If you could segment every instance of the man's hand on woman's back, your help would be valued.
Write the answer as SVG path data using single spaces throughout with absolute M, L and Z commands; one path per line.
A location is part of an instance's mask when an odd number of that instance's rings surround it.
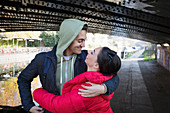
M 43 113 L 44 112 L 43 108 L 37 106 L 33 106 L 29 111 L 29 112 L 34 113 Z
M 92 85 L 91 86 L 87 86 L 83 85 L 81 86 L 87 90 L 81 89 L 78 90 L 80 91 L 82 92 L 77 93 L 84 97 L 93 97 L 97 96 L 101 94 L 104 94 L 106 89 L 105 88 L 103 85 L 91 83 L 92 82 L 85 82 Z

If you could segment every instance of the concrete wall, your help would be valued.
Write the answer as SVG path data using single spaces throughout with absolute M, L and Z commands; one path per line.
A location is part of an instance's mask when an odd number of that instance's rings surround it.
M 157 50 L 157 62 L 168 70 L 170 71 L 170 46 L 166 47 L 158 47 Z

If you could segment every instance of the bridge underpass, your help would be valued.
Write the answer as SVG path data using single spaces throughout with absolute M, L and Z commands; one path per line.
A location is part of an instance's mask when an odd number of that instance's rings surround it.
M 114 112 L 117 113 L 169 113 L 170 111 L 170 71 L 169 71 L 161 66 L 155 61 L 151 61 L 149 62 L 143 61 L 140 57 L 142 51 L 140 51 L 136 53 L 133 58 L 130 58 L 126 60 L 122 61 L 122 65 L 121 69 L 118 74 L 120 78 L 120 82 L 119 87 L 111 101 L 111 106 Z
M 169 80 L 168 76 L 170 76 L 169 72 L 166 70 L 170 70 L 170 47 L 165 47 L 164 45 L 165 43 L 170 44 L 170 2 L 167 0 L 0 0 L 0 32 L 31 31 L 57 31 L 62 21 L 67 18 L 74 18 L 79 19 L 88 23 L 89 29 L 88 31 L 92 33 L 99 33 L 120 36 L 147 41 L 152 43 L 162 45 L 158 49 L 157 53 L 159 57 L 158 62 L 128 61 L 123 61 L 122 69 L 119 74 L 121 82 L 119 88 L 116 93 L 114 99 L 111 104 L 113 108 L 118 113 L 122 113 L 126 112 L 133 113 L 140 113 L 144 108 L 147 112 L 160 113 L 161 109 L 166 111 L 164 113 L 169 112 L 169 104 L 170 102 L 168 90 L 169 86 Z M 159 90 L 163 86 L 163 91 L 160 95 L 159 92 L 153 92 L 154 88 Z M 154 80 L 150 86 L 148 81 L 156 78 L 156 82 Z M 157 79 L 158 78 L 164 78 L 166 82 L 162 82 L 162 79 Z M 162 65 L 165 69 L 158 65 L 157 62 Z M 125 85 L 128 89 L 123 89 Z M 138 84 L 142 82 L 142 86 Z M 164 85 L 159 87 L 159 84 Z M 158 100 L 155 99 L 158 95 Z M 139 87 L 135 88 L 137 84 Z M 162 72 L 163 69 L 166 72 Z M 160 101 L 161 104 L 157 103 Z M 153 85 L 156 87 L 151 87 Z

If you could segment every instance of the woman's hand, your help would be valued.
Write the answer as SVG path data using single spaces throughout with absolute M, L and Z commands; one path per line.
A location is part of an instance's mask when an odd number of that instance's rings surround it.
M 105 89 L 104 85 L 95 84 L 90 82 L 85 82 L 92 85 L 93 86 L 87 86 L 83 85 L 81 86 L 87 90 L 81 89 L 78 90 L 82 92 L 79 92 L 77 93 L 84 97 L 93 97 L 97 96 L 101 94 L 104 94 L 106 89 Z

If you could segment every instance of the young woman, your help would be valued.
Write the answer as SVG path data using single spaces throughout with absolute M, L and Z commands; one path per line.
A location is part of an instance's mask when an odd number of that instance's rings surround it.
M 83 97 L 80 95 L 81 93 L 78 89 L 82 88 L 86 86 L 92 85 L 88 83 L 88 81 L 92 83 L 98 84 L 102 84 L 103 82 L 108 80 L 117 75 L 117 73 L 121 66 L 121 61 L 120 59 L 115 52 L 106 47 L 100 47 L 98 48 L 97 48 L 92 51 L 88 51 L 88 54 L 85 61 L 87 65 L 88 69 L 88 71 L 77 76 L 71 80 L 65 83 L 62 90 L 62 95 L 59 96 L 57 95 L 52 94 L 45 90 L 41 88 L 35 90 L 33 93 L 34 100 L 38 103 L 44 108 L 52 112 L 57 113 L 113 113 L 110 106 L 110 99 L 113 97 L 114 91 L 110 96 L 100 95 L 93 97 Z

